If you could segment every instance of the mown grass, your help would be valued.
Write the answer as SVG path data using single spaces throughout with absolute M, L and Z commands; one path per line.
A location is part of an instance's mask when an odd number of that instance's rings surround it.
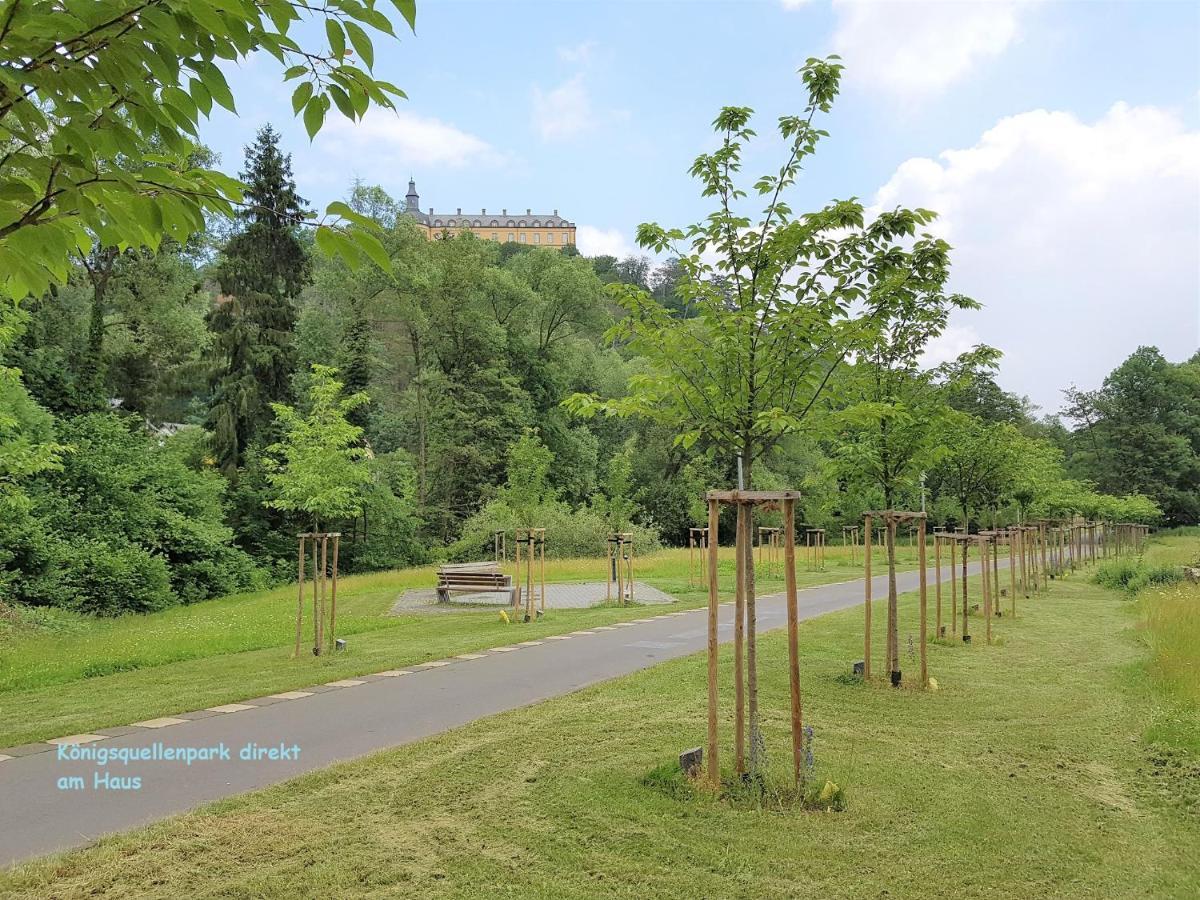
M 704 738 L 704 656 L 689 657 L 536 706 L 494 717 L 426 741 L 338 766 L 67 854 L 0 873 L 0 894 L 13 897 L 337 896 L 342 897 L 990 897 L 1196 897 L 1200 892 L 1200 820 L 1161 800 L 1144 775 L 1146 749 L 1139 736 L 1155 716 L 1130 674 L 1145 658 L 1129 627 L 1131 605 L 1120 595 L 1072 575 L 996 624 L 996 645 L 933 642 L 930 665 L 941 689 L 931 693 L 858 684 L 844 677 L 861 648 L 861 612 L 853 609 L 801 624 L 805 719 L 814 726 L 817 773 L 846 787 L 850 806 L 842 813 L 752 809 L 691 792 L 680 798 L 646 776 Z M 772 778 L 782 780 L 787 765 L 785 644 L 781 633 L 761 640 L 762 704 Z M 729 693 L 725 693 L 723 748 L 729 753 Z M 913 598 L 908 596 L 902 621 L 913 622 Z M 729 692 L 728 652 L 721 684 Z
M 0 747 L 127 723 L 495 646 L 512 640 L 517 625 L 504 625 L 494 610 L 399 616 L 386 615 L 395 600 L 408 588 L 432 586 L 436 581 L 432 567 L 348 577 L 339 581 L 337 634 L 348 639 L 348 650 L 332 656 L 289 658 L 294 639 L 296 590 L 294 585 L 179 607 L 149 615 L 101 619 L 55 617 L 55 630 L 16 629 L 0 635 Z M 706 603 L 706 589 L 690 585 L 688 550 L 669 550 L 638 560 L 635 576 L 680 599 L 671 609 Z M 543 635 L 641 616 L 639 609 L 614 607 L 551 611 L 533 627 Z M 547 560 L 547 582 L 597 581 L 605 579 L 604 561 L 599 559 Z M 801 563 L 798 579 L 801 587 L 861 577 L 861 561 L 853 566 L 840 548 L 830 548 L 824 572 L 809 572 Z M 722 583 L 732 584 L 732 549 L 722 548 Z M 782 575 L 758 579 L 763 594 L 782 589 Z M 904 547 L 899 561 L 904 569 L 915 565 L 915 552 Z

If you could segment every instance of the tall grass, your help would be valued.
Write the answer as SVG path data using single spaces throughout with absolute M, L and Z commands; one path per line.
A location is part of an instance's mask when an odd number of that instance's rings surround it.
M 1147 588 L 1169 586 L 1182 580 L 1182 571 L 1176 566 L 1163 563 L 1152 563 L 1141 557 L 1134 557 L 1110 560 L 1101 564 L 1096 572 L 1095 579 L 1098 584 L 1113 589 L 1122 591 L 1132 597 Z
M 1164 692 L 1190 704 L 1200 704 L 1200 584 L 1178 583 L 1168 587 L 1143 589 L 1139 597 L 1142 619 L 1151 653 L 1149 667 L 1152 678 Z

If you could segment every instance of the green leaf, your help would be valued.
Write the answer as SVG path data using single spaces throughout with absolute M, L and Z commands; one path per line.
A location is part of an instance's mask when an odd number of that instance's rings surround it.
M 393 0 L 393 4 L 401 14 L 408 24 L 411 30 L 415 32 L 416 12 L 416 7 L 415 0 Z
M 379 230 L 379 225 L 374 220 L 355 211 L 343 201 L 334 201 L 326 206 L 326 215 L 342 217 L 362 227 L 375 231 Z
M 306 130 L 311 140 L 321 128 L 324 122 L 328 100 L 322 96 L 310 98 L 304 110 L 303 119 Z
M 228 111 L 236 113 L 236 109 L 234 99 L 224 75 L 218 67 L 210 61 L 202 60 L 194 60 L 190 64 L 199 75 L 203 83 L 217 103 Z
M 211 94 L 203 82 L 194 77 L 189 79 L 189 83 L 192 99 L 198 109 L 207 117 L 211 112 L 213 102 Z
M 353 47 L 368 68 L 372 69 L 374 57 L 373 46 L 369 36 L 363 28 L 354 22 L 346 21 L 344 26 Z
M 385 272 L 392 273 L 391 260 L 386 250 L 376 236 L 368 231 L 359 229 L 355 229 L 348 233 L 350 237 L 358 247 L 374 263 Z
M 345 34 L 337 21 L 331 18 L 326 18 L 325 23 L 326 34 L 328 38 L 332 55 L 339 60 L 344 57 L 346 48 Z
M 310 99 L 313 93 L 313 83 L 306 81 L 297 86 L 292 96 L 292 106 L 294 114 L 298 114 L 306 105 Z
M 333 98 L 334 103 L 346 118 L 353 120 L 356 118 L 355 111 L 348 95 L 344 89 L 337 85 L 330 85 L 328 89 L 329 96 Z

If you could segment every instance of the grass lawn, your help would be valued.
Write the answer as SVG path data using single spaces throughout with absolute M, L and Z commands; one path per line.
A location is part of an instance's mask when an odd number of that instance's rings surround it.
M 520 626 L 502 624 L 496 611 L 395 617 L 386 615 L 396 598 L 407 588 L 432 586 L 436 581 L 432 567 L 349 577 L 339 580 L 337 634 L 348 639 L 348 650 L 333 656 L 290 658 L 294 639 L 296 588 L 292 586 L 202 602 L 153 614 L 106 619 L 64 617 L 65 630 L 50 632 L 13 631 L 0 635 L 0 748 L 176 713 L 495 646 L 511 641 Z M 688 550 L 668 550 L 638 560 L 635 576 L 681 599 L 668 609 L 703 605 L 707 591 L 688 585 Z M 640 608 L 601 608 L 550 611 L 527 635 L 560 633 L 643 615 Z M 548 582 L 603 581 L 605 562 L 599 559 L 547 560 Z M 853 566 L 841 548 L 829 547 L 825 572 L 799 571 L 801 587 L 861 577 L 861 561 Z M 732 585 L 733 550 L 723 547 L 723 580 Z M 759 579 L 761 594 L 782 590 L 782 578 Z M 915 551 L 903 547 L 901 561 L 906 569 L 915 566 Z
M 806 720 L 815 727 L 816 772 L 847 789 L 849 809 L 841 813 L 735 807 L 708 795 L 671 796 L 641 779 L 704 735 L 704 658 L 697 655 L 237 798 L 78 851 L 0 873 L 0 895 L 15 897 L 221 896 L 586 897 L 1197 897 L 1200 890 L 1200 809 L 1188 806 L 1181 783 L 1154 762 L 1163 745 L 1146 741 L 1165 717 L 1200 719 L 1149 674 L 1153 627 L 1138 603 L 1075 574 L 997 623 L 995 646 L 934 642 L 929 663 L 941 689 L 928 693 L 855 683 L 843 676 L 861 648 L 861 611 L 849 610 L 803 623 L 800 631 Z M 771 771 L 780 780 L 787 765 L 785 644 L 778 631 L 760 642 L 762 705 Z M 914 622 L 911 595 L 902 622 Z M 1200 633 L 1192 633 L 1191 653 L 1200 648 Z

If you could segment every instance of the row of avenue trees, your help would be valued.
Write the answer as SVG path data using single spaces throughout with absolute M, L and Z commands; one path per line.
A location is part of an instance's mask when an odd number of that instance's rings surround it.
M 983 346 L 936 370 L 921 366 L 922 350 L 970 300 L 948 292 L 949 247 L 924 232 L 930 211 L 892 210 L 870 219 L 856 201 L 838 201 L 807 215 L 792 212 L 786 194 L 824 135 L 814 123 L 837 95 L 839 64 L 812 60 L 802 72 L 809 99 L 803 114 L 778 122 L 789 157 L 753 187 L 762 211 L 751 219 L 737 178 L 750 132 L 750 110 L 726 108 L 717 119 L 719 148 L 698 158 L 692 171 L 718 210 L 687 231 L 643 225 L 638 238 L 661 263 L 490 243 L 467 235 L 428 240 L 381 187 L 356 183 L 319 223 L 309 211 L 276 131 L 265 126 L 247 152 L 239 182 L 222 175 L 188 126 L 224 85 L 213 61 L 247 52 L 239 13 L 217 12 L 230 43 L 205 39 L 189 14 L 122 18 L 119 3 L 65 4 L 81 25 L 109 35 L 103 48 L 82 37 L 77 52 L 129 53 L 130 60 L 86 74 L 112 88 L 131 65 L 152 81 L 173 123 L 134 121 L 142 85 L 98 120 L 91 181 L 64 163 L 62 191 L 30 199 L 19 186 L 0 195 L 0 254 L 26 255 L 4 284 L 15 301 L 0 309 L 0 598 L 111 613 L 196 600 L 290 575 L 296 530 L 341 530 L 344 567 L 361 570 L 485 552 L 494 529 L 536 524 L 552 530 L 551 553 L 599 554 L 607 531 L 634 530 L 638 544 L 681 543 L 703 516 L 702 492 L 720 486 L 801 487 L 806 523 L 856 522 L 863 509 L 918 504 L 923 476 L 932 517 L 956 525 L 1075 512 L 1124 519 L 1156 515 L 1151 499 L 1114 497 L 1129 483 L 1185 519 L 1195 485 L 1196 416 L 1162 389 L 1153 421 L 1141 420 L 1127 388 L 1071 401 L 1078 431 L 1041 419 L 994 383 L 998 354 Z M 294 105 L 312 132 L 331 103 L 352 117 L 392 91 L 345 61 L 346 39 L 369 68 L 361 27 L 388 33 L 373 3 L 330 3 L 329 51 L 317 49 L 315 83 L 301 72 Z M 17 89 L 52 91 L 68 60 L 21 74 L 49 27 L 36 1 L 10 15 L 0 70 L 0 129 Z M 0 138 L 40 140 L 36 167 L 17 148 L 0 163 L 3 180 L 37 191 L 55 140 L 9 129 Z M 265 3 L 248 40 L 285 59 L 294 54 L 287 3 Z M 1123 481 L 1121 467 L 1134 464 L 1109 443 L 1128 439 L 1142 421 L 1162 440 L 1161 467 Z M 178 72 L 146 56 L 136 37 L 148 28 L 177 29 Z M 1195 362 L 1142 366 L 1160 379 L 1194 380 Z M 128 166 L 117 137 L 159 150 Z M 92 185 L 101 185 L 112 214 L 93 214 Z M 190 194 L 201 181 L 223 198 L 198 200 Z M 64 247 L 52 236 L 65 227 L 75 239 Z M 40 239 L 38 254 L 25 254 L 29 233 Z

